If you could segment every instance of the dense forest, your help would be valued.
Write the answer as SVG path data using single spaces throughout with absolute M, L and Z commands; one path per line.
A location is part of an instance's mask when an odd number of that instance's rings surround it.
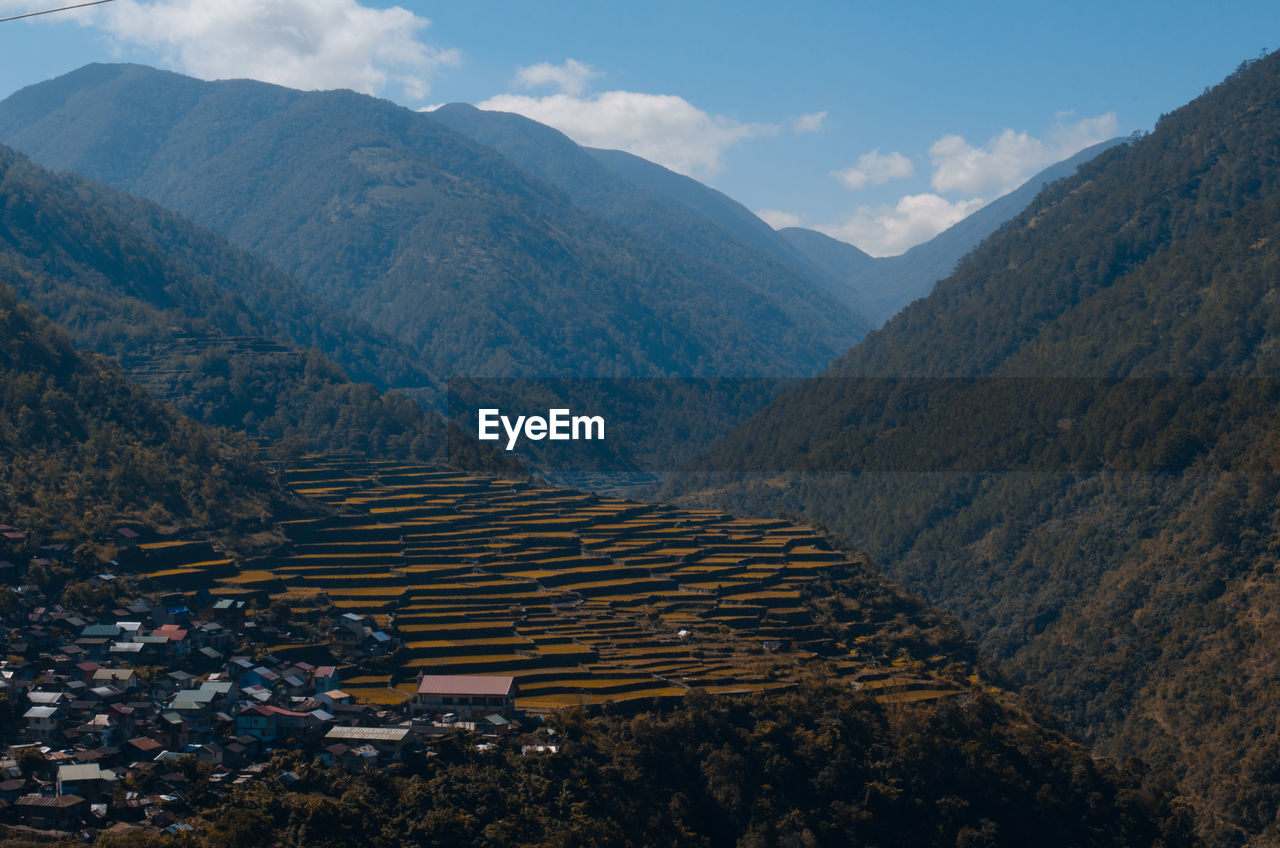
M 308 753 L 280 753 L 271 766 L 276 779 L 249 784 L 220 801 L 194 780 L 183 808 L 199 816 L 195 832 L 181 835 L 181 844 L 223 848 L 258 846 L 584 846 L 791 846 L 906 845 L 1171 846 L 1192 844 L 1185 811 L 1170 806 L 1019 709 L 981 692 L 937 704 L 891 705 L 824 683 L 817 676 L 793 693 L 730 697 L 689 696 L 681 707 L 656 712 L 611 710 L 594 718 L 577 709 L 554 715 L 543 729 L 478 750 L 466 734 L 442 742 L 429 758 L 414 758 L 397 774 L 326 769 Z M 177 839 L 144 832 L 100 839 L 102 848 L 139 848 L 177 844 Z M 544 747 L 524 754 L 520 744 Z
M 1270 643 L 1274 634 L 1280 441 L 1275 416 L 1280 327 L 1275 270 L 1280 259 L 1280 56 L 1251 61 L 1199 99 L 1161 119 L 1152 133 L 1106 151 L 1072 177 L 1054 184 L 965 260 L 953 275 L 843 357 L 826 377 L 786 394 L 716 450 L 703 469 L 770 472 L 763 478 L 699 477 L 682 483 L 695 499 L 759 511 L 801 510 L 875 556 L 889 574 L 959 615 L 1011 680 L 1040 694 L 1104 755 L 1141 757 L 1153 775 L 1170 776 L 1197 810 L 1209 845 L 1235 845 L 1280 834 L 1280 782 L 1273 767 L 1280 698 Z
M 209 431 L 153 399 L 103 359 L 78 355 L 65 333 L 17 302 L 12 290 L 0 282 L 0 452 L 0 514 L 32 540 L 53 539 L 79 544 L 124 522 L 137 521 L 158 529 L 265 530 L 273 517 L 300 505 L 277 477 L 255 461 L 256 450 L 247 440 Z
M 295 282 L 214 236 L 150 204 L 78 178 L 51 174 L 13 151 L 0 149 L 0 275 L 23 299 L 68 330 L 77 346 L 115 358 L 132 379 L 202 423 L 239 430 L 284 456 L 304 451 L 355 452 L 391 458 L 452 459 L 501 469 L 511 464 L 491 452 L 464 444 L 459 432 L 450 437 L 440 416 L 404 394 L 381 390 L 400 381 L 421 398 L 439 393 L 435 383 L 394 344 L 301 291 Z M 353 383 L 342 368 L 318 349 L 323 344 L 375 383 Z

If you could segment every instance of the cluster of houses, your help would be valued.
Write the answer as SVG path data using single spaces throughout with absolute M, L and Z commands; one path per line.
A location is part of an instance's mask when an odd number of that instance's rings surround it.
M 396 709 L 364 703 L 341 689 L 344 668 L 328 653 L 329 663 L 283 658 L 258 647 L 251 656 L 255 627 L 244 601 L 201 594 L 144 599 L 96 618 L 46 602 L 35 587 L 21 587 L 18 612 L 6 615 L 4 659 L 0 664 L 0 824 L 66 832 L 143 826 L 178 831 L 188 826 L 171 812 L 197 779 L 215 793 L 271 776 L 268 761 L 281 747 L 308 752 L 327 765 L 352 770 L 387 767 L 463 728 L 498 737 L 514 728 L 516 683 L 509 677 L 419 675 L 416 695 Z M 371 619 L 349 614 L 335 625 L 344 632 L 342 647 L 382 645 Z

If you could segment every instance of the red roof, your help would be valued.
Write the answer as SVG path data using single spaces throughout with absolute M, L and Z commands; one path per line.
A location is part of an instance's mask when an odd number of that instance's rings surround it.
M 418 694 L 501 697 L 510 695 L 514 688 L 514 678 L 509 676 L 433 675 L 424 675 L 419 679 Z
M 272 705 L 268 705 L 260 708 L 267 711 L 272 714 L 293 717 L 297 718 L 306 717 L 308 713 L 286 709 Z

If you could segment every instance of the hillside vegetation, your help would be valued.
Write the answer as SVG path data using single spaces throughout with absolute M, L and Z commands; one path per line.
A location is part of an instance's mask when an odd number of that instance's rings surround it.
M 19 529 L 33 541 L 53 539 L 78 543 L 130 520 L 174 530 L 263 528 L 267 519 L 297 501 L 274 475 L 254 460 L 254 448 L 245 441 L 209 431 L 154 400 L 101 358 L 79 356 L 64 333 L 19 303 L 10 288 L 0 283 L 0 455 L 0 521 Z
M 78 346 L 115 358 L 132 378 L 202 423 L 240 430 L 284 456 L 302 451 L 356 451 L 384 457 L 445 459 L 450 450 L 444 421 L 401 393 L 383 393 L 375 383 L 353 383 L 341 367 L 316 349 L 322 344 L 347 360 L 363 376 L 385 384 L 404 381 L 421 391 L 434 391 L 431 380 L 393 344 L 306 294 L 281 273 L 172 214 L 108 188 L 74 177 L 53 175 L 11 150 L 0 149 L 0 270 L 22 299 L 64 327 Z M 481 452 L 455 441 L 456 459 L 478 460 Z
M 1280 258 L 1280 57 L 1245 64 L 1220 86 L 1161 120 L 1151 135 L 1107 150 L 1069 179 L 1051 185 L 937 287 L 851 351 L 822 379 L 786 395 L 723 444 L 706 468 L 813 471 L 895 467 L 862 463 L 887 454 L 905 474 L 793 474 L 718 488 L 723 481 L 704 478 L 702 498 L 757 510 L 801 509 L 875 555 L 888 573 L 960 616 L 1013 681 L 1039 693 L 1107 756 L 1141 758 L 1154 776 L 1170 775 L 1198 810 L 1210 845 L 1280 839 L 1280 780 L 1275 771 L 1280 673 L 1269 646 L 1274 639 L 1280 439 L 1274 414 L 1280 331 L 1275 269 Z M 998 386 L 992 378 L 1020 378 L 1034 388 L 1012 404 L 955 406 L 957 386 Z M 1097 378 L 1069 418 L 1058 418 L 1062 396 L 1082 383 L 1063 378 Z M 1011 409 L 1042 429 L 1009 425 L 1000 413 Z M 938 418 L 913 422 L 911 410 L 932 410 Z M 1083 421 L 1098 441 L 1072 437 Z M 990 456 L 1014 458 L 1008 465 L 981 465 Z
M 183 843 L 210 848 L 269 846 L 518 846 L 796 846 L 899 845 L 1177 846 L 1191 844 L 1179 812 L 1129 785 L 1110 768 L 1021 712 L 983 695 L 964 706 L 891 708 L 813 680 L 796 693 L 740 698 L 691 697 L 680 709 L 590 717 L 576 710 L 552 719 L 553 737 L 531 733 L 525 740 L 557 750 L 524 754 L 515 746 L 482 753 L 453 741 L 396 773 L 348 774 L 337 768 L 326 770 L 303 756 L 283 753 L 271 766 L 291 780 L 251 782 L 208 807 L 199 784 L 191 788 L 201 827 Z M 103 848 L 151 848 L 172 843 L 146 833 L 105 837 Z

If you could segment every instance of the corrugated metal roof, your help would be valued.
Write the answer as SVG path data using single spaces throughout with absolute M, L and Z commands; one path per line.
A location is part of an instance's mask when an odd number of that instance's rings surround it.
M 412 732 L 407 728 L 386 727 L 382 728 L 356 727 L 334 727 L 326 734 L 325 739 L 347 740 L 358 741 L 356 740 L 397 741 L 405 739 Z
M 58 778 L 64 782 L 70 782 L 90 780 L 102 780 L 113 781 L 117 779 L 116 774 L 110 770 L 103 770 L 97 763 L 89 764 L 65 765 L 58 767 Z

